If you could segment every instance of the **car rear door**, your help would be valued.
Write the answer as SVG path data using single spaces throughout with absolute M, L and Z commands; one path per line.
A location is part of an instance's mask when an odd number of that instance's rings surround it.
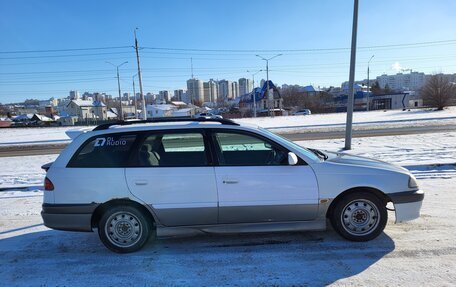
M 213 130 L 212 139 L 218 163 L 215 169 L 219 200 L 219 223 L 248 223 L 294 221 L 312 220 L 316 218 L 319 198 L 316 177 L 311 167 L 301 160 L 296 166 L 288 165 L 288 150 L 269 140 L 252 133 L 234 130 Z
M 131 156 L 131 166 L 126 169 L 125 175 L 128 186 L 132 194 L 152 207 L 160 222 L 167 226 L 175 226 L 209 224 L 216 224 L 218 211 L 217 204 L 217 193 L 214 170 L 207 140 L 205 138 L 203 130 L 187 130 L 175 131 L 153 132 L 146 135 Z

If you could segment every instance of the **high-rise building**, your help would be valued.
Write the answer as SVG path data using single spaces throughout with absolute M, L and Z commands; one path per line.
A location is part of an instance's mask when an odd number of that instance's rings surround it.
M 203 81 L 194 78 L 192 79 L 187 80 L 187 93 L 191 102 L 194 103 L 198 102 L 200 103 L 204 102 L 204 92 Z
M 392 90 L 397 91 L 403 91 L 407 90 L 416 91 L 420 89 L 424 85 L 426 81 L 426 74 L 419 72 L 411 72 L 406 74 L 400 73 L 393 75 L 382 74 L 381 76 L 374 77 L 369 79 L 369 81 L 366 79 L 354 82 L 355 85 L 365 86 L 367 90 L 367 86 L 372 87 L 375 82 L 378 82 L 380 88 L 385 89 L 383 88 L 387 87 Z M 344 90 L 348 90 L 349 85 L 348 81 L 341 83 L 341 88 Z
M 93 100 L 93 94 L 88 92 L 84 92 L 81 97 L 83 101 L 84 100 Z
M 232 95 L 231 99 L 237 98 L 239 95 L 239 87 L 238 82 L 234 81 L 231 85 L 232 85 Z
M 178 90 L 174 90 L 174 99 L 178 101 L 183 101 L 183 94 L 186 92 L 182 89 L 176 89 Z
M 70 100 L 76 100 L 80 98 L 79 91 L 73 90 L 75 91 L 71 91 L 70 90 L 69 95 Z
M 239 95 L 241 96 L 249 93 L 252 91 L 253 87 L 252 81 L 249 79 L 244 78 L 240 78 L 238 82 L 239 84 Z
M 385 88 L 386 84 L 391 90 L 418 90 L 424 85 L 425 81 L 425 74 L 418 72 L 412 72 L 408 74 L 398 73 L 395 75 L 388 75 L 384 74 L 375 78 L 381 88 Z
M 210 102 L 214 103 L 217 101 L 218 93 L 218 83 L 212 79 L 211 78 L 208 82 L 204 82 L 203 84 L 204 90 L 204 102 Z
M 106 95 L 105 93 L 95 92 L 93 94 L 93 100 L 99 102 L 104 102 L 106 99 Z
M 221 80 L 218 82 L 219 84 L 218 94 L 219 98 L 220 98 L 224 100 L 231 99 L 233 98 L 232 82 L 227 80 Z
M 154 100 L 155 102 L 156 96 L 152 93 L 149 92 L 145 95 L 144 96 L 146 104 L 153 104 Z
M 165 102 L 169 102 L 171 99 L 171 93 L 167 90 L 161 90 L 163 91 L 159 91 L 159 94 L 156 100 L 158 101 Z

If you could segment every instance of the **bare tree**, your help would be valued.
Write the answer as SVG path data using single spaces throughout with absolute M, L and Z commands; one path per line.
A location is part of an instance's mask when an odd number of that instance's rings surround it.
M 329 93 L 325 92 L 309 93 L 299 91 L 299 88 L 292 86 L 282 90 L 281 93 L 283 99 L 283 103 L 284 107 L 296 109 L 297 110 L 306 108 L 311 110 L 314 113 L 321 113 L 334 111 L 331 107 L 332 97 Z
M 437 108 L 439 110 L 443 110 L 443 108 L 447 106 L 456 104 L 456 84 L 451 82 L 442 74 L 436 74 L 431 76 L 421 90 L 421 93 L 424 105 Z
M 7 116 L 9 113 L 10 112 L 8 108 L 0 103 L 0 116 Z

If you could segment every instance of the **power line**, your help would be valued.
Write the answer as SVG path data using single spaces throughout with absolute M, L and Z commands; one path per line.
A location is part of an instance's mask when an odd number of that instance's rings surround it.
M 15 77 L 19 75 L 34 75 L 38 76 L 42 75 L 46 76 L 46 75 L 54 77 L 59 76 L 63 76 L 70 77 L 64 74 L 91 73 L 102 73 L 111 74 L 111 69 L 89 69 L 87 70 L 66 70 L 44 71 L 18 72 L 1 72 L 2 77 L 9 76 Z M 316 68 L 337 67 L 345 67 L 349 64 L 345 62 L 338 62 L 324 63 L 316 62 L 318 63 L 304 64 L 275 65 L 275 68 L 295 68 L 312 67 L 312 70 Z M 245 69 L 260 69 L 260 66 L 230 66 L 208 67 L 201 66 L 196 70 L 201 71 L 238 71 L 243 73 Z M 450 54 L 448 55 L 443 55 L 419 57 L 414 57 L 400 58 L 400 62 L 411 62 L 420 61 L 424 62 L 429 61 L 449 59 L 455 59 L 456 54 Z M 156 67 L 154 68 L 145 68 L 142 70 L 150 72 L 179 71 L 187 71 L 188 67 Z M 396 60 L 394 59 L 383 58 L 379 57 L 379 60 L 375 60 L 375 63 L 390 63 Z M 120 71 L 135 71 L 137 68 L 125 68 Z M 365 63 L 359 63 L 358 66 L 363 67 Z
M 35 65 L 51 64 L 62 63 L 73 63 L 78 62 L 76 63 L 85 62 L 103 62 L 107 60 L 122 59 L 132 59 L 134 58 L 126 57 L 112 57 L 106 58 L 87 59 L 84 59 L 56 61 L 37 62 L 19 63 L 2 63 L 1 66 L 16 66 Z
M 40 53 L 61 52 L 81 51 L 96 50 L 102 50 L 115 49 L 132 48 L 132 46 L 114 46 L 110 47 L 100 47 L 84 48 L 80 48 L 60 49 L 40 50 L 32 50 L 12 51 L 0 51 L 0 54 L 4 54 L 25 53 Z
M 130 52 L 125 51 L 121 52 L 113 52 L 99 53 L 83 54 L 63 55 L 50 55 L 32 56 L 12 57 L 6 57 L 0 58 L 0 60 L 10 60 L 25 59 L 29 59 L 56 58 L 75 57 L 93 56 L 106 55 L 121 54 L 125 54 L 127 53 L 131 54 L 134 52 Z
M 145 49 L 155 50 L 174 51 L 202 52 L 219 52 L 242 53 L 255 53 L 262 52 L 266 53 L 289 52 L 302 52 L 325 51 L 330 51 L 347 50 L 351 49 L 347 47 L 325 48 L 296 49 L 206 49 L 184 48 L 176 48 L 154 47 L 142 47 Z M 367 46 L 361 46 L 356 49 L 367 49 L 386 48 L 399 47 L 428 45 L 451 44 L 456 44 L 456 39 L 452 40 L 431 41 L 423 42 L 408 43 L 396 44 L 381 45 Z
M 344 51 L 350 49 L 347 47 L 315 48 L 299 49 L 208 49 L 186 48 L 151 47 L 140 47 L 144 49 L 160 51 L 169 51 L 192 52 L 214 52 L 218 53 L 222 52 L 231 53 L 256 53 L 260 52 L 265 53 L 290 52 L 303 52 L 326 51 Z M 133 48 L 130 46 L 116 46 L 84 48 L 57 49 L 37 50 L 2 51 L 0 51 L 0 54 L 13 54 L 36 53 L 72 52 L 79 51 L 104 50 Z M 376 49 L 389 48 L 402 47 L 425 46 L 456 44 L 456 39 L 451 39 L 449 40 L 431 41 L 407 43 L 379 45 L 365 46 L 361 46 L 357 48 L 358 50 L 367 49 Z M 62 56 L 78 56 L 76 55 L 59 55 Z M 47 57 L 46 55 L 41 57 Z

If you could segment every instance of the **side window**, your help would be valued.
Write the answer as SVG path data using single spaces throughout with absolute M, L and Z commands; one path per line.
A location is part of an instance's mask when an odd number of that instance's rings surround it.
M 111 134 L 107 135 L 102 135 L 88 140 L 79 151 L 77 154 L 75 154 L 68 165 L 68 167 L 104 168 L 105 167 L 125 167 L 128 159 L 131 148 L 136 139 L 136 135 L 128 134 Z
M 252 136 L 239 133 L 215 133 L 216 150 L 219 164 L 223 166 L 255 166 L 278 165 L 287 165 L 287 152 L 284 150 L 274 146 L 267 142 L 259 138 Z
M 183 167 L 206 166 L 208 165 L 207 156 L 203 135 L 199 133 L 163 133 L 159 134 L 154 134 L 147 136 L 143 143 L 140 145 L 137 156 L 137 166 L 142 167 Z

